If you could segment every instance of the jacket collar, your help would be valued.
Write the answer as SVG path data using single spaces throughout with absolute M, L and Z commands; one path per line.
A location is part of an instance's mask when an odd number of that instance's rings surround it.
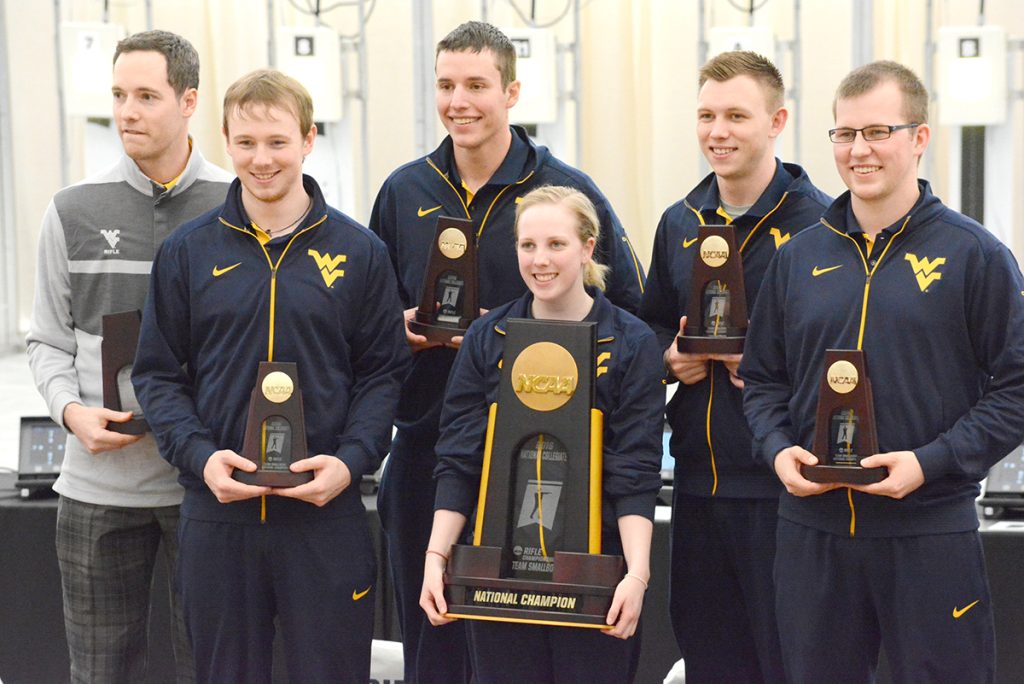
M 810 181 L 806 173 L 799 165 L 784 163 L 776 158 L 776 169 L 772 179 L 768 186 L 744 216 L 756 219 L 762 218 L 776 206 L 783 193 L 799 191 L 804 183 Z M 700 212 L 707 223 L 720 223 L 717 213 L 721 202 L 716 176 L 712 172 L 702 180 L 687 196 L 685 201 L 690 208 Z
M 587 285 L 586 290 L 593 297 L 594 301 L 590 311 L 583 322 L 597 322 L 597 339 L 599 343 L 608 342 L 615 340 L 613 324 L 613 306 L 601 289 Z M 501 335 L 506 335 L 508 318 L 519 318 L 534 319 L 531 312 L 533 297 L 533 293 L 529 291 L 513 302 L 505 315 L 494 324 L 493 328 L 495 332 Z
M 502 163 L 489 180 L 488 184 L 506 186 L 522 181 L 542 165 L 549 155 L 548 148 L 536 145 L 521 126 L 511 126 L 512 140 L 509 150 Z M 462 182 L 455 165 L 454 146 L 450 136 L 446 136 L 438 148 L 429 155 L 428 159 L 447 176 L 450 182 L 457 187 Z
M 206 163 L 194 140 L 189 135 L 190 153 L 185 169 L 176 184 L 169 190 L 165 190 L 162 185 L 152 180 L 142 172 L 135 161 L 122 151 L 119 164 L 122 177 L 136 190 L 145 195 L 152 197 L 164 194 L 168 197 L 175 196 L 185 191 L 199 176 Z
M 918 185 L 920 192 L 918 200 L 907 214 L 884 230 L 892 233 L 906 222 L 906 230 L 912 230 L 917 226 L 927 223 L 943 210 L 943 206 L 940 200 L 932 193 L 929 182 L 918 178 Z M 828 224 L 836 229 L 850 234 L 863 232 L 853 213 L 850 190 L 838 197 L 826 211 L 823 218 Z
M 230 186 L 220 216 L 221 221 L 237 228 L 252 231 L 250 220 L 245 212 L 242 200 L 242 187 L 239 179 L 235 177 Z M 328 211 L 326 201 L 318 184 L 311 176 L 303 174 L 303 186 L 306 192 L 312 199 L 312 207 L 302 222 L 292 233 L 297 233 L 312 224 L 323 220 Z

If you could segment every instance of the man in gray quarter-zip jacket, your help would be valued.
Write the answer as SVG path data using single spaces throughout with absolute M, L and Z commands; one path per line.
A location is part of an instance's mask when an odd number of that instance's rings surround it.
M 62 579 L 65 621 L 73 682 L 143 681 L 146 674 L 148 617 L 153 566 L 161 543 L 170 568 L 176 560 L 178 512 L 183 494 L 174 469 L 160 457 L 153 437 L 120 434 L 107 429 L 109 424 L 130 420 L 131 413 L 103 409 L 100 351 L 103 315 L 143 308 L 147 292 L 150 269 L 158 245 L 178 226 L 220 204 L 231 176 L 205 161 L 188 134 L 188 122 L 196 107 L 199 63 L 196 51 L 185 38 L 163 31 L 150 31 L 129 36 L 118 44 L 113 61 L 113 118 L 125 151 L 114 168 L 57 192 L 46 211 L 41 229 L 35 299 L 27 342 L 30 367 L 52 417 L 69 431 L 62 472 L 53 488 L 60 494 L 56 543 Z M 178 681 L 192 681 L 193 668 L 176 595 L 171 591 L 173 641 Z

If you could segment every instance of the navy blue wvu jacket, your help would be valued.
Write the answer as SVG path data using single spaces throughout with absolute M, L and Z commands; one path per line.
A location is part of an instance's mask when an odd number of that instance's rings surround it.
M 162 244 L 155 259 L 132 380 L 163 457 L 180 470 L 180 481 L 186 490 L 182 513 L 189 518 L 254 524 L 260 521 L 259 499 L 220 504 L 203 482 L 202 473 L 210 454 L 220 449 L 241 450 L 248 407 L 260 360 L 297 362 L 309 455 L 334 454 L 350 468 L 353 483 L 377 468 L 390 442 L 392 419 L 409 357 L 395 281 L 384 245 L 373 234 L 327 204 L 315 180 L 305 175 L 304 186 L 314 200 L 309 215 L 295 232 L 263 244 L 244 214 L 239 180 L 231 185 L 224 205 L 180 227 Z M 267 496 L 267 521 L 349 515 L 363 511 L 358 486 L 351 486 L 323 508 L 277 496 Z
M 663 367 L 654 334 L 642 321 L 612 304 L 599 290 L 588 290 L 594 298 L 593 308 L 584 320 L 597 322 L 596 408 L 604 413 L 602 525 L 603 553 L 622 553 L 616 522 L 619 517 L 634 514 L 653 519 L 656 495 L 661 486 L 660 471 L 662 445 Z M 437 484 L 435 509 L 455 510 L 469 517 L 478 500 L 489 405 L 497 401 L 504 345 L 505 321 L 509 318 L 531 318 L 532 292 L 489 312 L 472 324 L 457 355 L 445 395 L 441 436 L 436 448 L 439 460 L 435 473 Z
M 748 212 L 732 221 L 721 209 L 716 176 L 711 173 L 684 199 L 666 209 L 658 225 L 647 284 L 639 315 L 656 331 L 662 352 L 673 342 L 679 330 L 679 318 L 689 313 L 687 309 L 699 225 L 730 222 L 735 228 L 737 245 L 742 257 L 747 308 L 751 312 L 768 263 L 781 245 L 801 230 L 817 222 L 832 199 L 816 188 L 800 165 L 777 162 L 775 176 Z M 675 461 L 675 487 L 690 495 L 756 498 L 774 498 L 782 489 L 774 473 L 753 459 L 749 429 L 743 413 L 741 392 L 730 383 L 728 370 L 720 362 L 712 362 L 708 378 L 693 385 L 679 384 L 665 412 L 672 429 L 670 449 Z M 668 382 L 677 382 L 670 374 Z
M 902 500 L 864 494 L 844 488 L 808 498 L 782 494 L 779 515 L 797 523 L 835 534 L 893 536 L 944 533 L 977 529 L 974 501 L 988 469 L 1024 440 L 1024 279 L 1011 252 L 978 223 L 944 206 L 920 180 L 921 197 L 908 214 L 878 235 L 869 254 L 845 193 L 829 208 L 821 223 L 793 238 L 769 265 L 755 309 L 740 372 L 745 381 L 745 406 L 760 458 L 770 466 L 779 451 L 795 444 L 811 450 L 824 353 L 827 348 L 862 349 L 872 384 L 880 453 L 907 450 L 915 452 L 925 475 L 925 484 Z
M 422 293 L 422 284 L 433 241 L 437 217 L 442 215 L 473 220 L 476 226 L 480 306 L 489 310 L 523 295 L 527 288 L 519 275 L 514 236 L 515 209 L 518 199 L 534 188 L 544 185 L 563 185 L 578 188 L 594 202 L 602 231 L 593 257 L 613 269 L 608 278 L 608 297 L 616 304 L 632 312 L 637 310 L 645 277 L 622 226 L 606 198 L 588 176 L 556 159 L 546 147 L 533 145 L 523 128 L 512 126 L 512 144 L 501 166 L 469 202 L 456 168 L 452 141 L 449 136 L 429 155 L 399 167 L 387 178 L 375 201 L 368 227 L 386 242 L 399 284 L 399 293 L 406 309 L 418 306 Z M 456 351 L 449 348 L 434 348 L 414 354 L 413 367 L 403 389 L 396 423 L 399 429 L 416 433 L 429 448 L 436 440 L 443 390 Z

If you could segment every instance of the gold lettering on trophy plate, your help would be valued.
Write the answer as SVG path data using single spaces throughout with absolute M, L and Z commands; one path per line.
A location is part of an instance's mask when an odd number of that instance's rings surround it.
M 512 372 L 513 389 L 521 402 L 529 408 L 538 411 L 550 411 L 562 407 L 574 394 L 578 381 L 578 368 L 571 354 L 563 346 L 550 342 L 537 342 L 524 349 L 513 363 Z
M 438 248 L 444 256 L 450 259 L 455 259 L 459 258 L 465 253 L 467 246 L 467 239 L 464 233 L 460 230 L 454 227 L 450 227 L 442 231 L 438 239 Z
M 840 360 L 833 363 L 827 371 L 827 381 L 830 388 L 835 392 L 839 394 L 847 394 L 855 389 L 859 381 L 859 376 L 856 367 L 848 361 L 844 360 Z
M 507 591 L 498 591 L 482 589 L 473 589 L 473 604 L 482 605 L 515 606 L 544 609 L 555 609 L 574 612 L 577 608 L 578 597 Z
M 293 393 L 294 387 L 293 381 L 286 373 L 279 371 L 275 371 L 266 375 L 261 385 L 261 389 L 265 398 L 270 401 L 276 403 L 282 403 L 289 399 Z
M 727 260 L 729 256 L 729 247 L 727 242 L 723 237 L 716 235 L 711 235 L 704 240 L 700 246 L 700 256 L 703 262 L 708 266 L 712 268 L 716 268 L 722 266 Z

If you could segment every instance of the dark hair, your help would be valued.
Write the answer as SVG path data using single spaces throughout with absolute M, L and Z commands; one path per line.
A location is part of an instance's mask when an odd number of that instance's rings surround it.
M 782 108 L 784 100 L 784 83 L 781 75 L 776 66 L 764 56 L 751 51 L 732 51 L 719 54 L 707 62 L 699 71 L 698 87 L 702 87 L 708 80 L 724 82 L 741 75 L 749 76 L 762 86 L 766 95 L 766 101 L 772 111 Z
M 199 88 L 199 55 L 190 42 L 177 34 L 160 30 L 153 30 L 134 34 L 123 39 L 117 44 L 113 59 L 115 64 L 120 54 L 137 51 L 155 51 L 163 55 L 166 61 L 167 80 L 179 98 L 190 88 Z
M 903 96 L 901 112 L 907 123 L 927 123 L 929 96 L 927 90 L 916 74 L 904 65 L 888 60 L 879 60 L 860 67 L 849 73 L 841 82 L 836 92 L 832 110 L 835 117 L 837 102 L 841 99 L 846 99 L 863 95 L 885 82 L 892 82 L 897 85 Z
M 437 57 L 442 51 L 455 52 L 471 51 L 477 54 L 487 49 L 494 54 L 497 68 L 501 76 L 502 88 L 507 88 L 509 84 L 516 80 L 516 50 L 509 38 L 497 28 L 489 23 L 477 21 L 468 21 L 455 28 L 437 44 L 435 55 L 435 66 Z

